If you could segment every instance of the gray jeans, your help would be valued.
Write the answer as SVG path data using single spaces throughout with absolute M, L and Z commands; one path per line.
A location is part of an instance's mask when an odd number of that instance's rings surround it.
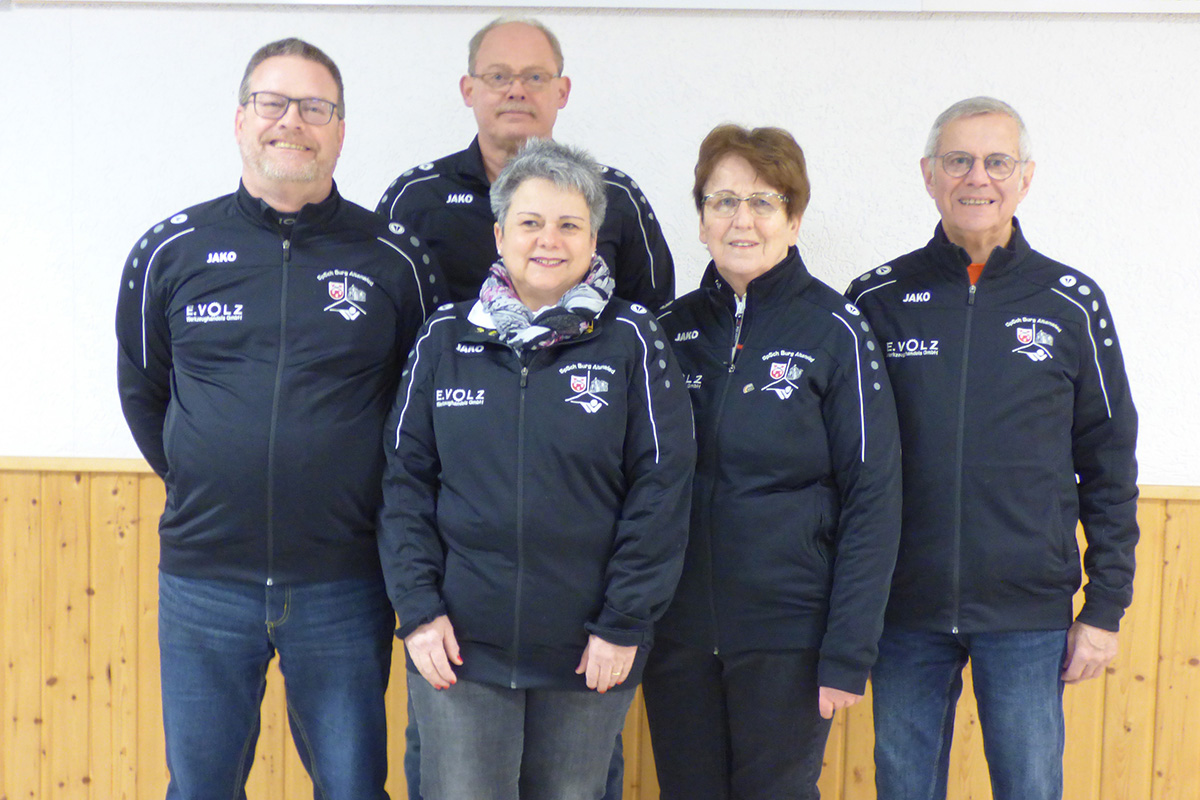
M 602 695 L 588 690 L 512 689 L 464 680 L 445 690 L 434 690 L 425 680 L 409 672 L 409 689 L 421 738 L 421 795 L 424 800 L 600 800 L 604 794 L 614 739 L 623 726 L 634 692 L 629 690 L 611 691 Z

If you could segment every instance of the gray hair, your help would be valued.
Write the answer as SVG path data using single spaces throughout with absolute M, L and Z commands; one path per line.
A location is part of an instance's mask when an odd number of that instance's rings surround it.
M 978 96 L 959 101 L 948 108 L 937 117 L 928 137 L 924 154 L 925 158 L 932 158 L 938 154 L 941 136 L 946 126 L 957 119 L 986 114 L 1001 114 L 1009 117 L 1016 122 L 1019 130 L 1019 147 L 1018 160 L 1025 161 L 1032 157 L 1031 138 L 1019 113 L 1010 105 L 998 99 L 986 96 Z
M 540 178 L 549 181 L 559 188 L 579 191 L 583 196 L 589 210 L 592 233 L 597 234 L 604 220 L 607 202 L 605 185 L 600 166 L 585 150 L 546 139 L 530 138 L 500 172 L 490 191 L 491 209 L 502 229 L 515 192 L 527 180 Z
M 344 119 L 345 113 L 344 88 L 341 73 L 334 61 L 325 53 L 314 45 L 293 36 L 264 45 L 253 54 L 248 63 L 239 88 L 238 99 L 240 106 L 250 102 L 250 82 L 252 74 L 256 68 L 269 58 L 281 56 L 297 56 L 324 66 L 330 73 L 337 87 L 337 115 Z
M 517 23 L 533 27 L 544 35 L 552 51 L 556 64 L 557 74 L 561 76 L 564 66 L 564 60 L 560 43 L 555 34 L 542 23 L 536 19 L 511 16 L 502 16 L 494 19 L 474 34 L 470 40 L 468 54 L 468 74 L 474 74 L 477 55 L 484 39 L 489 32 L 502 25 Z

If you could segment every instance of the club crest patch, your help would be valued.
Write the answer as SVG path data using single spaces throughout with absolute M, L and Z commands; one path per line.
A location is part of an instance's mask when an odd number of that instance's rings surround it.
M 1055 342 L 1055 333 L 1061 333 L 1062 328 L 1052 321 L 1040 318 L 1021 317 L 1006 322 L 1006 327 L 1014 328 L 1017 345 L 1011 352 L 1023 354 L 1035 363 L 1055 358 L 1052 349 Z
M 330 270 L 318 276 L 318 280 L 326 282 L 326 289 L 328 296 L 333 302 L 325 306 L 323 310 L 339 314 L 349 322 L 366 315 L 367 292 L 362 285 L 373 286 L 374 282 L 369 277 L 355 272 L 343 270 Z
M 593 364 L 575 363 L 562 368 L 559 372 L 568 376 L 568 384 L 571 395 L 564 401 L 580 406 L 587 414 L 595 414 L 610 404 L 605 397 L 609 390 L 609 381 L 606 376 L 615 374 L 615 369 L 601 364 Z

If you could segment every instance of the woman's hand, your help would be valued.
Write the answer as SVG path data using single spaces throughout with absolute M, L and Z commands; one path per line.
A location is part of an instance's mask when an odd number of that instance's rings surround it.
M 590 636 L 575 674 L 585 674 L 587 687 L 602 693 L 626 680 L 633 665 L 637 651 L 637 646 L 618 646 L 605 641 L 595 635 Z
M 850 707 L 863 699 L 863 695 L 859 695 L 829 687 L 821 686 L 819 690 L 819 712 L 821 717 L 825 719 L 832 719 L 836 710 Z
M 436 689 L 445 689 L 456 683 L 457 679 L 450 662 L 459 665 L 463 664 L 451 623 L 446 615 L 442 615 L 419 627 L 403 639 L 414 664 L 422 676 Z

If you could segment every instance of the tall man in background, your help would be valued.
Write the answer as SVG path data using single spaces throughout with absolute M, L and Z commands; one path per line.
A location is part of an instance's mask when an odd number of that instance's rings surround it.
M 929 244 L 858 278 L 846 292 L 875 328 L 893 386 L 901 429 L 904 497 L 901 543 L 877 662 L 873 674 L 878 800 L 945 798 L 955 705 L 962 689 L 961 671 L 970 661 L 994 800 L 1060 800 L 1063 788 L 1063 685 L 1099 676 L 1116 655 L 1118 623 L 1131 600 L 1136 542 L 1136 416 L 1111 315 L 1103 294 L 1092 279 L 1031 249 L 1013 213 L 1030 188 L 1034 170 L 1026 127 L 1011 105 L 978 96 L 955 104 L 937 117 L 920 167 L 941 219 Z M 1075 529 L 1081 521 L 1086 539 L 1084 605 L 1073 616 L 1072 598 L 1082 581 Z
M 411 229 L 435 252 L 449 282 L 453 301 L 475 299 L 489 268 L 496 258 L 489 190 L 498 173 L 529 137 L 551 138 L 558 111 L 566 106 L 571 88 L 570 78 L 563 76 L 563 54 L 555 34 L 535 20 L 508 20 L 500 17 L 474 34 L 469 44 L 468 73 L 459 80 L 464 103 L 474 111 L 478 134 L 466 149 L 406 171 L 391 184 L 378 203 L 376 212 Z M 614 272 L 616 295 L 656 310 L 674 297 L 674 266 L 653 209 L 635 182 L 621 171 L 603 166 L 608 198 L 607 215 L 598 235 L 597 252 Z
M 383 585 L 376 542 L 376 513 L 381 500 L 382 426 L 415 332 L 446 292 L 429 254 L 378 216 L 341 198 L 331 177 L 343 143 L 345 104 L 340 71 L 323 51 L 295 38 L 267 44 L 253 55 L 243 76 L 234 123 L 244 169 L 237 192 L 187 209 L 158 224 L 135 245 L 123 272 L 117 312 L 118 376 L 123 411 L 139 448 L 166 485 L 167 499 L 161 522 L 159 633 L 170 798 L 240 798 L 253 760 L 267 665 L 278 651 L 294 741 L 320 797 L 383 798 L 387 764 L 384 695 L 389 676 L 394 616 Z

